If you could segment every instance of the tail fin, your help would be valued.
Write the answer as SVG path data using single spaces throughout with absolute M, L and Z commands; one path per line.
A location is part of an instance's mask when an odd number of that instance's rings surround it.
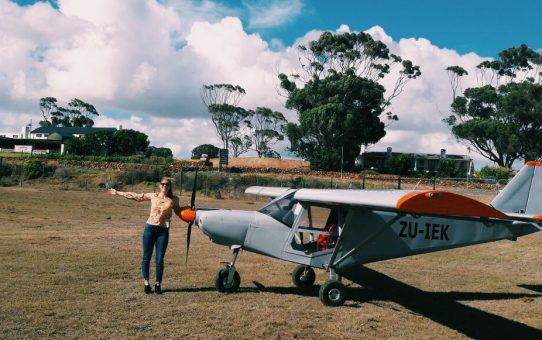
M 502 212 L 531 214 L 536 215 L 542 213 L 542 162 L 535 162 L 531 161 L 526 163 L 523 167 L 498 195 L 494 199 L 491 203 L 491 205 Z

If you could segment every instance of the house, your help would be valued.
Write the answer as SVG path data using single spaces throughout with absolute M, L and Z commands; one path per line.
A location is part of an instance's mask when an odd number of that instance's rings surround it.
M 445 149 L 441 149 L 440 154 L 418 153 L 407 153 L 393 152 L 391 147 L 388 147 L 386 152 L 365 152 L 356 158 L 356 164 L 362 169 L 374 169 L 376 170 L 385 168 L 386 160 L 392 157 L 397 157 L 403 155 L 413 156 L 414 160 L 411 166 L 411 170 L 415 172 L 436 172 L 442 160 L 452 161 L 455 162 L 458 169 L 466 174 L 470 170 L 472 159 L 466 155 L 459 155 L 447 154 Z
M 30 139 L 62 140 L 63 141 L 70 138 L 77 137 L 81 137 L 87 134 L 99 131 L 116 131 L 116 128 L 105 128 L 83 127 L 58 127 L 50 126 L 48 127 L 40 127 L 31 131 L 30 134 Z M 122 129 L 121 125 L 118 130 Z

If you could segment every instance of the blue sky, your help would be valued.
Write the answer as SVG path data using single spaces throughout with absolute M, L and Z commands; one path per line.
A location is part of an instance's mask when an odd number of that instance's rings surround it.
M 297 114 L 284 108 L 284 98 L 279 92 L 278 72 L 297 73 L 300 66 L 295 46 L 318 38 L 323 31 L 364 31 L 385 42 L 392 52 L 421 66 L 422 76 L 408 84 L 401 96 L 395 99 L 391 108 L 400 120 L 388 126 L 386 135 L 372 150 L 385 150 L 389 146 L 399 152 L 439 153 L 442 147 L 455 154 L 467 154 L 467 148 L 455 139 L 441 120 L 450 112 L 451 92 L 445 68 L 452 65 L 460 65 L 474 75 L 476 65 L 489 58 L 495 58 L 501 50 L 524 43 L 542 53 L 542 1 L 530 0 L 512 2 L 480 0 L 435 1 L 421 0 L 401 1 L 241 0 L 56 0 L 44 3 L 30 0 L 0 0 L 0 115 L 0 132 L 20 131 L 21 122 L 35 124 L 42 119 L 38 108 L 39 98 L 54 96 L 63 104 L 76 97 L 95 105 L 101 115 L 95 120 L 96 126 L 111 127 L 120 125 L 147 133 L 153 146 L 170 147 L 177 157 L 187 157 L 195 146 L 210 143 L 221 146 L 207 112 L 201 101 L 200 90 L 203 84 L 230 83 L 242 86 L 247 93 L 239 105 L 249 109 L 264 106 L 284 113 L 289 121 L 296 121 Z M 465 87 L 477 86 L 474 76 L 465 81 Z M 278 151 L 287 158 L 286 141 Z M 391 79 L 382 81 L 386 89 L 393 83 Z
M 331 1 L 327 0 L 310 0 L 300 1 L 299 12 L 277 26 L 250 27 L 249 7 L 264 7 L 268 0 L 221 0 L 216 2 L 241 13 L 240 17 L 247 27 L 247 32 L 258 33 L 266 40 L 279 39 L 287 46 L 291 45 L 296 39 L 313 29 L 324 30 L 334 30 L 342 24 L 348 25 L 351 30 L 363 30 L 376 25 L 383 27 L 387 33 L 396 39 L 405 38 L 426 38 L 439 47 L 452 49 L 462 53 L 474 52 L 482 56 L 496 57 L 499 51 L 523 43 L 536 50 L 542 50 L 542 0 L 525 0 L 518 2 L 498 0 L 455 0 L 451 1 L 433 0 L 390 0 L 386 1 L 358 0 Z M 30 5 L 39 1 L 33 0 L 15 0 L 19 5 Z M 57 6 L 56 0 L 48 0 L 53 6 Z M 169 3 L 165 0 L 158 2 Z M 205 1 L 194 1 L 201 3 Z
M 496 0 L 457 0 L 449 1 L 427 0 L 417 0 L 405 1 L 401 0 L 381 1 L 368 0 L 348 1 L 331 1 L 318 0 L 305 2 L 299 15 L 280 27 L 268 29 L 254 30 L 267 39 L 277 37 L 283 40 L 289 46 L 295 39 L 311 29 L 333 30 L 342 24 L 347 24 L 353 30 L 363 30 L 376 25 L 383 27 L 387 33 L 396 39 L 403 38 L 426 38 L 439 47 L 450 48 L 462 53 L 475 52 L 483 56 L 495 56 L 503 49 L 524 43 L 534 49 L 542 49 L 542 0 L 527 0 L 519 2 Z

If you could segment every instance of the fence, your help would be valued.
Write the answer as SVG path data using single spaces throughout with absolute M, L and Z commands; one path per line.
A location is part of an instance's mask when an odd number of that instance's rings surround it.
M 286 174 L 254 174 L 221 172 L 206 170 L 198 173 L 197 193 L 217 198 L 239 198 L 244 196 L 244 190 L 250 186 L 269 186 L 299 188 L 342 189 L 404 189 L 408 190 L 423 189 L 440 189 L 459 192 L 466 194 L 482 194 L 493 195 L 501 189 L 505 183 L 501 181 L 489 183 L 471 178 L 413 178 L 385 175 L 377 175 L 365 176 L 357 174 L 348 178 L 340 178 L 337 173 L 333 177 L 313 176 L 305 176 Z M 192 190 L 195 173 L 193 169 L 181 169 L 174 173 L 163 173 L 164 169 L 158 166 L 153 169 L 141 170 L 127 170 L 123 171 L 108 169 L 104 170 L 72 167 L 57 167 L 47 177 L 31 180 L 26 178 L 22 161 L 10 164 L 13 170 L 10 176 L 2 176 L 0 172 L 0 185 L 38 186 L 47 185 L 60 190 L 102 190 L 108 187 L 113 187 L 127 191 L 158 191 L 156 184 L 164 174 L 172 177 L 176 194 L 183 195 L 189 195 Z M 42 163 L 41 173 L 47 174 L 47 164 Z M 0 169 L 3 164 L 0 157 Z

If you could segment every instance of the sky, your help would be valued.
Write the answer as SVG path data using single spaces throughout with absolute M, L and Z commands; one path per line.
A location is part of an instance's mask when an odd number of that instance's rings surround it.
M 400 119 L 387 127 L 387 134 L 380 142 L 370 147 L 370 151 L 384 151 L 388 146 L 399 152 L 439 153 L 444 148 L 450 154 L 469 154 L 467 147 L 456 140 L 441 120 L 448 114 L 452 95 L 445 67 L 458 64 L 474 74 L 475 66 L 484 60 L 496 58 L 501 50 L 524 43 L 542 53 L 542 1 L 526 0 L 516 4 L 499 0 L 405 1 L 244 0 L 240 1 L 213 0 L 54 0 L 41 2 L 30 0 L 0 0 L 0 132 L 18 132 L 31 121 L 35 127 L 42 118 L 39 109 L 39 98 L 52 96 L 64 104 L 76 97 L 94 105 L 100 114 L 95 120 L 95 127 L 115 127 L 119 125 L 146 133 L 153 146 L 171 148 L 177 158 L 188 158 L 194 146 L 210 143 L 220 147 L 220 142 L 200 97 L 200 90 L 203 84 L 230 83 L 242 86 L 248 92 L 239 105 L 249 109 L 264 106 L 283 112 L 289 121 L 297 121 L 297 114 L 284 107 L 285 97 L 279 91 L 278 73 L 299 73 L 297 46 L 318 38 L 322 32 L 366 32 L 387 44 L 391 52 L 420 65 L 422 77 L 407 84 L 402 94 L 393 101 L 391 109 Z M 286 149 L 287 141 L 276 149 L 285 158 L 294 158 Z M 477 85 L 473 76 L 464 83 L 464 88 Z M 473 152 L 471 156 L 481 165 L 485 161 Z M 383 81 L 384 86 L 393 84 L 391 78 Z

